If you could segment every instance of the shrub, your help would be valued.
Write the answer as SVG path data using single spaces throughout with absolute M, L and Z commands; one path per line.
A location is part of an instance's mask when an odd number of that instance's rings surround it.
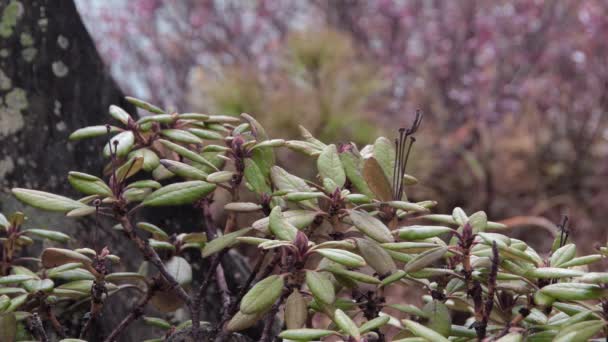
M 105 145 L 104 156 L 109 159 L 104 178 L 71 171 L 67 181 L 86 197 L 77 200 L 41 191 L 18 188 L 11 190 L 20 201 L 39 209 L 64 213 L 69 217 L 97 216 L 110 218 L 145 259 L 138 272 L 111 272 L 112 264 L 120 263 L 120 252 L 110 246 L 96 250 L 84 245 L 66 249 L 70 236 L 56 231 L 28 228 L 23 213 L 0 217 L 3 239 L 0 284 L 0 328 L 2 341 L 59 338 L 69 341 L 61 322 L 70 318 L 67 304 L 90 303 L 88 320 L 82 324 L 79 339 L 89 337 L 91 325 L 103 311 L 106 298 L 126 288 L 137 288 L 142 293 L 138 302 L 112 331 L 97 332 L 112 342 L 137 318 L 166 332 L 159 340 L 230 340 L 241 337 L 237 333 L 262 321 L 261 341 L 284 340 L 307 341 L 327 338 L 348 341 L 457 341 L 476 340 L 580 341 L 606 335 L 608 273 L 587 273 L 586 266 L 605 257 L 608 247 L 601 247 L 596 255 L 577 256 L 575 244 L 568 243 L 568 232 L 565 221 L 549 255 L 541 256 L 523 241 L 508 237 L 506 225 L 490 221 L 482 211 L 469 215 L 458 207 L 449 215 L 429 213 L 436 201 L 408 201 L 406 189 L 418 181 L 406 172 L 407 159 L 422 117 L 418 114 L 411 128 L 401 129 L 394 143 L 383 137 L 359 150 L 355 144 L 324 144 L 301 127 L 303 140 L 270 139 L 261 125 L 247 113 L 237 117 L 187 113 L 170 113 L 140 100 L 129 98 L 136 106 L 153 113 L 136 121 L 120 107 L 112 106 L 109 113 L 121 126 L 90 126 L 72 133 L 71 140 L 113 135 Z M 141 208 L 190 205 L 202 211 L 204 231 L 172 234 L 157 226 L 134 218 Z M 227 283 L 222 262 L 230 248 L 256 248 L 258 258 L 249 277 L 239 284 Z M 275 164 L 274 149 L 285 147 L 312 157 L 318 172 L 317 180 L 304 180 Z M 202 301 L 212 282 L 220 289 L 223 304 L 220 322 L 200 322 Z M 222 208 L 227 216 L 222 230 L 211 216 L 211 204 L 218 192 L 226 192 L 231 200 Z M 191 320 L 179 322 L 144 315 L 148 304 L 165 313 L 186 308 Z M 44 249 L 38 260 L 22 255 L 22 247 L 32 243 L 32 238 L 46 239 L 60 245 Z M 425 293 L 423 307 L 412 305 L 401 295 L 394 295 L 397 288 L 417 288 Z M 190 258 L 186 250 L 200 251 L 200 258 Z M 237 214 L 250 222 L 238 225 Z M 197 272 L 201 273 L 196 287 L 192 284 Z M 248 191 L 251 202 L 241 201 Z

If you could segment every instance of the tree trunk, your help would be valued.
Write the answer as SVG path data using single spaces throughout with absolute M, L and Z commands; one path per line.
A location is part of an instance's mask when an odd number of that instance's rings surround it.
M 133 113 L 133 108 L 124 101 L 120 90 L 104 66 L 72 0 L 0 0 L 0 212 L 7 215 L 17 210 L 25 212 L 29 218 L 27 227 L 49 227 L 66 232 L 75 238 L 70 244 L 71 247 L 95 247 L 96 241 L 107 241 L 113 236 L 105 236 L 102 240 L 103 231 L 96 228 L 93 220 L 77 221 L 25 207 L 14 199 L 10 192 L 12 187 L 26 187 L 71 196 L 75 198 L 81 197 L 71 188 L 66 179 L 68 171 L 75 170 L 100 175 L 103 164 L 100 151 L 104 139 L 92 143 L 82 142 L 78 143 L 68 142 L 68 135 L 77 128 L 108 122 L 107 112 L 110 104 L 117 104 Z M 103 320 L 100 324 L 106 333 L 122 318 L 127 306 L 114 304 L 105 306 Z M 77 330 L 82 322 L 82 314 L 89 309 L 83 304 L 73 317 L 59 317 L 66 327 Z M 43 245 L 37 243 L 24 252 L 35 257 Z M 139 340 L 143 335 L 135 336 L 133 331 L 131 336 L 125 332 L 124 340 Z M 119 235 L 113 237 L 112 248 L 119 248 Z M 92 341 L 103 336 L 99 334 L 86 339 Z M 123 258 L 128 263 L 130 258 Z

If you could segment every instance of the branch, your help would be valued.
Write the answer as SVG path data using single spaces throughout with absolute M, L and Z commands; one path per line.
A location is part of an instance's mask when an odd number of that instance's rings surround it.
M 168 271 L 159 256 L 146 240 L 141 239 L 135 232 L 133 227 L 128 217 L 124 216 L 119 216 L 119 220 L 123 227 L 125 233 L 130 240 L 135 243 L 136 246 L 146 260 L 150 262 L 157 268 L 164 280 L 168 282 L 170 288 L 187 306 L 192 307 L 192 301 L 190 297 L 171 274 Z
M 158 289 L 158 284 L 156 280 L 152 285 L 149 286 L 147 291 L 145 295 L 141 300 L 110 334 L 103 342 L 111 342 L 115 341 L 118 336 L 134 321 L 138 319 L 143 315 L 145 307 L 150 300 Z

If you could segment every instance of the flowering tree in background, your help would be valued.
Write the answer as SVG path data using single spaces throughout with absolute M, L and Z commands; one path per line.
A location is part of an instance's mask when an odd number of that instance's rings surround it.
M 605 199 L 606 143 L 604 136 L 608 71 L 605 61 L 608 43 L 604 38 L 608 23 L 608 3 L 599 0 L 531 1 L 468 1 L 444 2 L 383 0 L 379 1 L 338 0 L 334 1 L 175 1 L 140 0 L 128 2 L 115 1 L 93 6 L 80 2 L 80 9 L 106 60 L 111 64 L 118 82 L 131 93 L 167 105 L 181 102 L 187 93 L 202 101 L 191 104 L 197 109 L 204 110 L 216 103 L 213 91 L 200 85 L 219 79 L 239 86 L 239 94 L 265 99 L 286 89 L 284 82 L 277 82 L 277 70 L 285 69 L 285 53 L 292 32 L 308 32 L 312 42 L 321 28 L 339 30 L 352 43 L 357 60 L 376 64 L 386 85 L 366 94 L 365 112 L 389 126 L 405 121 L 417 107 L 427 112 L 427 130 L 420 137 L 421 144 L 433 146 L 437 153 L 432 156 L 415 156 L 416 167 L 435 170 L 444 177 L 429 176 L 423 193 L 441 194 L 446 206 L 484 207 L 486 211 L 505 217 L 525 210 L 532 215 L 547 214 L 555 221 L 566 207 L 574 217 L 577 229 L 585 230 L 593 219 L 603 218 L 600 204 Z M 243 77 L 255 80 L 255 92 L 241 89 Z M 284 112 L 265 107 L 245 106 L 242 111 Z M 513 224 L 530 223 L 527 218 L 518 218 Z M 457 170 L 446 177 L 445 168 Z M 553 226 L 542 220 L 542 226 Z

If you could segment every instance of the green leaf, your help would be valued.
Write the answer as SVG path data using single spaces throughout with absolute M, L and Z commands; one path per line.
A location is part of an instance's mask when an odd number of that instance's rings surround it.
M 151 326 L 166 330 L 170 329 L 172 326 L 170 323 L 163 319 L 156 317 L 152 317 L 144 316 L 143 319 L 144 323 Z
M 285 323 L 288 329 L 297 329 L 305 327 L 308 314 L 308 308 L 306 299 L 302 295 L 298 290 L 293 290 L 286 300 L 284 318 L 285 316 Z
M 317 167 L 320 175 L 322 179 L 328 178 L 332 180 L 338 187 L 342 187 L 344 185 L 346 178 L 345 172 L 340 159 L 336 146 L 333 144 L 326 146 L 319 156 L 317 160 Z M 328 189 L 332 191 L 332 189 Z
M 255 314 L 253 313 L 264 311 L 272 306 L 281 295 L 282 291 L 283 291 L 284 281 L 283 277 L 278 275 L 272 275 L 262 280 L 252 287 L 243 298 L 240 305 L 240 311 L 246 314 Z
M 23 282 L 29 280 L 33 279 L 33 277 L 29 275 L 21 274 L 12 274 L 14 275 L 9 275 L 1 277 L 0 278 L 0 285 L 13 284 L 18 284 Z
M 471 225 L 474 234 L 477 233 L 483 232 L 486 230 L 488 221 L 486 213 L 482 211 L 478 211 L 470 216 L 468 219 L 468 223 Z
M 335 290 L 333 285 L 329 278 L 323 274 L 315 271 L 307 270 L 306 273 L 306 283 L 309 289 L 315 298 L 320 302 L 328 305 L 332 304 L 335 300 Z
M 346 145 L 346 146 L 339 155 L 343 167 L 347 178 L 352 184 L 357 191 L 371 198 L 375 197 L 374 196 L 363 176 L 362 172 L 363 166 L 363 160 L 353 144 Z
M 316 340 L 336 333 L 335 331 L 322 329 L 309 329 L 305 328 L 303 329 L 292 329 L 286 330 L 280 333 L 279 337 L 284 339 L 298 341 L 307 341 Z
M 175 152 L 181 156 L 194 162 L 202 164 L 207 166 L 216 171 L 219 171 L 216 165 L 215 165 L 208 160 L 202 156 L 182 146 L 167 140 L 159 139 L 158 141 L 166 147 L 171 150 Z
M 231 171 L 219 171 L 212 173 L 207 176 L 207 181 L 211 183 L 224 183 L 231 182 L 236 174 L 235 172 Z
M 419 254 L 406 264 L 404 268 L 404 272 L 410 273 L 418 271 L 428 266 L 441 259 L 448 252 L 448 248 L 444 246 L 431 249 Z
M 453 228 L 441 226 L 428 226 L 414 225 L 412 226 L 405 227 L 398 229 L 398 234 L 401 239 L 408 240 L 422 240 L 433 237 L 439 236 L 447 233 L 454 232 Z
M 192 279 L 192 269 L 189 263 L 183 258 L 178 256 L 174 256 L 164 264 L 169 274 L 171 274 L 176 281 L 181 285 L 185 285 L 191 283 Z
M 130 151 L 133 146 L 135 141 L 135 137 L 132 131 L 124 131 L 114 136 L 105 146 L 103 150 L 103 154 L 106 158 L 111 156 L 110 149 L 111 145 L 111 151 L 116 150 L 116 155 L 119 157 L 123 157 L 127 155 Z
M 443 342 L 450 342 L 447 338 L 436 332 L 416 322 L 411 320 L 406 319 L 402 321 L 405 327 L 417 336 L 424 338 L 430 341 Z
M 190 204 L 206 196 L 216 189 L 216 185 L 201 181 L 186 181 L 188 182 L 175 183 L 165 186 L 155 191 L 146 198 L 142 203 L 145 206 L 156 206 L 181 205 Z
M 565 268 L 579 266 L 587 265 L 601 260 L 602 256 L 599 254 L 591 254 L 593 255 L 588 255 L 574 258 L 569 261 L 565 262 L 560 265 L 560 267 Z
M 361 255 L 369 266 L 373 268 L 379 275 L 384 276 L 393 272 L 396 270 L 396 266 L 393 260 L 387 251 L 375 242 L 364 238 L 356 239 L 358 248 Z
M 349 267 L 360 267 L 365 266 L 365 260 L 360 256 L 351 252 L 343 250 L 327 248 L 328 249 L 316 249 L 315 252 L 325 257 L 330 260 Z
M 33 280 L 24 281 L 23 286 L 27 291 L 31 293 L 35 293 L 40 291 L 45 292 L 51 292 L 54 287 L 54 282 L 50 279 L 31 279 Z
M 70 240 L 70 236 L 60 232 L 50 230 L 40 229 L 28 229 L 23 231 L 24 234 L 32 236 L 50 240 L 52 241 L 64 243 Z
M 462 208 L 458 207 L 457 207 L 453 209 L 452 216 L 454 221 L 459 225 L 463 226 L 467 223 L 469 219 L 467 215 Z
M 313 192 L 312 188 L 308 186 L 304 180 L 294 175 L 290 174 L 283 169 L 277 166 L 273 166 L 270 171 L 271 173 L 271 180 L 275 187 L 279 190 L 283 190 L 289 192 Z M 309 207 L 315 208 L 319 205 L 316 200 L 301 201 L 300 203 Z
M 393 177 L 395 158 L 394 144 L 388 139 L 384 137 L 380 137 L 374 142 L 373 151 L 373 157 L 375 158 L 382 169 L 387 179 L 391 180 Z
M 550 261 L 550 265 L 553 267 L 559 267 L 563 264 L 573 259 L 576 255 L 576 246 L 573 244 L 566 244 L 560 248 L 555 251 L 551 256 Z
M 302 229 L 308 226 L 314 221 L 318 214 L 318 213 L 314 211 L 304 210 L 289 210 L 282 213 L 282 217 L 286 220 L 292 225 L 299 229 Z M 269 217 L 267 217 L 256 221 L 251 225 L 256 229 L 265 232 L 268 230 L 269 222 Z
M 563 278 L 578 277 L 583 275 L 585 273 L 580 271 L 561 268 L 547 267 L 541 268 L 535 268 L 531 269 L 524 274 L 525 277 L 536 279 L 544 279 Z
M 163 166 L 171 172 L 183 178 L 194 180 L 199 180 L 206 181 L 208 175 L 204 172 L 193 166 L 181 162 L 165 159 L 160 160 L 160 162 Z
M 586 283 L 603 284 L 608 283 L 608 272 L 592 272 L 588 273 L 585 273 L 580 279 L 581 282 Z
M 168 240 L 169 238 L 168 234 L 163 230 L 157 226 L 150 223 L 144 222 L 140 222 L 136 224 L 137 228 L 144 230 L 152 234 L 155 239 L 162 240 Z
M 260 312 L 252 314 L 245 314 L 239 310 L 226 325 L 226 330 L 230 332 L 234 332 L 243 330 L 253 326 L 260 321 L 266 313 L 265 311 Z
M 367 212 L 351 210 L 350 213 L 350 218 L 356 228 L 371 238 L 379 242 L 386 243 L 395 241 L 389 229 L 379 220 L 372 216 Z
M 118 106 L 114 105 L 110 105 L 109 110 L 109 114 L 115 119 L 126 125 L 128 124 L 129 120 L 134 121 L 131 117 L 125 110 Z
M 336 275 L 343 276 L 362 283 L 373 284 L 380 284 L 381 281 L 374 277 L 363 273 L 352 271 L 347 270 L 341 267 L 334 265 L 328 265 L 322 269 L 328 271 Z
M 606 324 L 603 320 L 592 320 L 590 321 L 585 321 L 570 325 L 566 326 L 558 332 L 557 337 L 552 341 L 559 342 L 584 342 L 586 341 L 598 333 Z
M 83 139 L 96 137 L 101 136 L 108 134 L 108 129 L 106 125 L 99 125 L 97 126 L 92 126 L 81 128 L 73 132 L 69 137 L 69 141 L 75 141 Z M 117 127 L 113 126 L 109 126 L 110 128 L 110 133 L 116 133 L 122 130 Z
M 558 283 L 546 286 L 540 289 L 540 293 L 558 300 L 588 300 L 601 298 L 607 294 L 606 289 L 602 289 L 599 285 L 580 283 Z
M 187 131 L 179 129 L 166 129 L 159 131 L 161 135 L 174 141 L 183 143 L 188 144 L 201 144 L 204 142 L 200 138 L 193 134 Z
M 255 162 L 250 159 L 245 159 L 245 164 L 244 175 L 246 180 L 251 186 L 256 193 L 260 194 L 267 193 L 271 193 L 270 187 L 264 175 Z
M 269 216 L 269 227 L 271 232 L 278 238 L 282 240 L 289 241 L 293 241 L 297 235 L 298 229 L 292 225 L 285 219 L 283 218 L 281 209 L 278 205 L 272 209 L 272 210 Z
M 127 189 L 135 188 L 140 189 L 150 188 L 153 189 L 158 189 L 162 187 L 162 186 L 159 182 L 152 180 L 140 180 L 142 181 L 137 181 L 132 183 L 127 186 Z
M 139 108 L 143 109 L 152 113 L 154 113 L 161 114 L 165 112 L 160 108 L 143 100 L 128 96 L 126 96 L 125 99 L 127 101 Z
M 84 203 L 79 202 L 66 197 L 42 191 L 19 188 L 13 188 L 12 191 L 16 198 L 28 205 L 40 209 L 49 211 L 64 212 L 70 211 L 75 209 L 87 207 Z
M 68 176 L 68 180 L 72 187 L 78 191 L 86 195 L 92 195 L 111 196 L 113 195 L 112 191 L 105 182 L 101 179 L 97 177 L 90 175 L 78 172 L 71 171 Z
M 425 213 L 429 212 L 429 209 L 418 204 L 404 201 L 390 201 L 386 203 L 393 208 L 404 210 L 402 211 L 421 213 Z
M 390 316 L 380 316 L 366 322 L 359 327 L 360 334 L 364 334 L 371 331 L 378 329 L 383 326 L 387 324 L 390 320 Z
M 128 157 L 130 159 L 138 157 L 143 159 L 143 163 L 142 168 L 147 172 L 152 172 L 159 165 L 160 161 L 158 155 L 153 151 L 147 148 L 141 148 L 131 152 Z
M 245 212 L 253 212 L 258 211 L 263 209 L 264 208 L 260 205 L 256 203 L 250 202 L 231 202 L 233 203 L 228 203 L 224 206 L 224 210 L 230 211 Z
M 153 239 L 149 239 L 149 243 L 151 247 L 155 250 L 160 251 L 167 250 L 175 252 L 176 251 L 176 247 L 171 243 L 166 241 L 161 241 Z
M 207 243 L 203 249 L 202 253 L 202 257 L 205 258 L 230 246 L 236 243 L 238 237 L 242 236 L 248 233 L 252 228 L 245 228 L 222 236 L 221 236 Z
M 430 329 L 446 337 L 450 336 L 451 330 L 451 315 L 446 305 L 438 300 L 433 300 L 425 305 L 422 309 L 427 319 L 425 326 Z
M 336 324 L 346 335 L 354 337 L 357 341 L 360 337 L 360 333 L 357 326 L 349 316 L 340 309 L 336 309 L 333 319 Z
M 201 139 L 208 140 L 223 140 L 224 136 L 218 132 L 206 129 L 196 128 L 189 128 L 188 131 Z

